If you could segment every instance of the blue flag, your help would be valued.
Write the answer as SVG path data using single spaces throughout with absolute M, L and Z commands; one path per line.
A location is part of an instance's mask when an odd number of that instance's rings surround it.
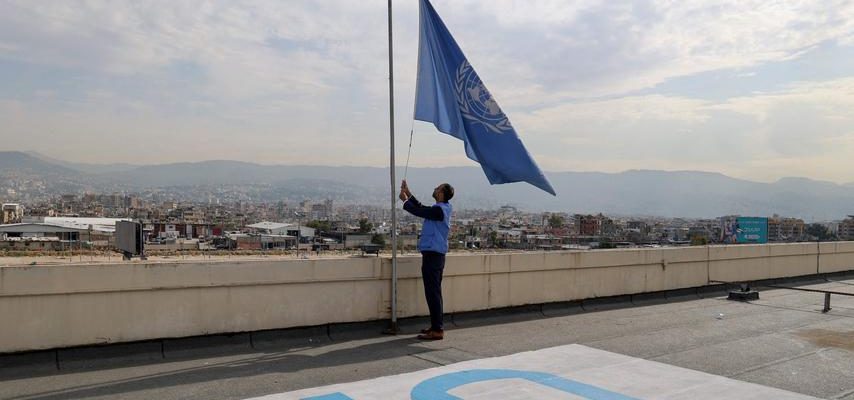
M 433 123 L 438 130 L 462 140 L 465 144 L 466 156 L 479 163 L 491 184 L 498 184 L 525 181 L 555 196 L 555 191 L 526 149 L 506 116 L 485 86 L 428 0 L 420 0 L 420 37 L 415 111 L 415 119 Z

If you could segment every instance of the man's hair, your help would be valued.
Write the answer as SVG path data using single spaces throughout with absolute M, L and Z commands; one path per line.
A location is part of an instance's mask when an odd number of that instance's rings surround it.
M 453 197 L 455 192 L 453 187 L 449 184 L 448 183 L 444 183 L 442 187 L 445 202 L 449 201 Z

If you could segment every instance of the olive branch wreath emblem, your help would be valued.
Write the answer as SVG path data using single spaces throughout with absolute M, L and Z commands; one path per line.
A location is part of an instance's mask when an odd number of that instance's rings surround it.
M 513 129 L 507 117 L 502 113 L 500 118 L 497 122 L 493 122 L 483 119 L 474 113 L 470 106 L 465 93 L 466 85 L 466 81 L 473 69 L 466 59 L 460 65 L 457 71 L 456 78 L 456 93 L 462 116 L 467 119 L 474 122 L 481 123 L 491 131 L 495 133 L 502 134 Z

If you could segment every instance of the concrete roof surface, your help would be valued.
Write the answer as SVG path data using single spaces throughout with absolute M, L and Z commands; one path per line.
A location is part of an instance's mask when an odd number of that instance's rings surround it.
M 404 334 L 389 337 L 376 334 L 383 324 L 355 324 L 199 338 L 175 339 L 128 345 L 62 350 L 0 357 L 0 399 L 81 399 L 85 398 L 160 399 L 241 399 L 423 370 L 468 360 L 495 357 L 577 343 L 592 348 L 816 397 L 854 400 L 854 297 L 832 296 L 832 311 L 822 314 L 823 294 L 778 289 L 761 291 L 760 300 L 747 303 L 727 301 L 720 292 L 701 299 L 694 295 L 649 298 L 647 302 L 636 299 L 635 304 L 593 303 L 585 311 L 569 306 L 530 306 L 510 313 L 499 311 L 455 315 L 447 318 L 446 339 L 438 342 L 418 342 L 413 334 L 427 322 L 423 319 L 401 321 Z M 800 286 L 854 294 L 854 279 Z M 742 398 L 739 393 L 720 393 L 720 397 Z
M 264 221 L 265 222 L 256 223 L 251 225 L 247 225 L 247 227 L 259 229 L 279 229 L 293 226 L 294 227 L 298 226 L 295 224 L 274 222 Z
M 87 230 L 91 224 L 93 230 L 105 232 L 115 232 L 115 226 L 118 221 L 131 221 L 131 219 L 125 218 L 105 218 L 83 217 L 45 217 L 44 222 L 48 224 L 53 224 L 78 229 Z

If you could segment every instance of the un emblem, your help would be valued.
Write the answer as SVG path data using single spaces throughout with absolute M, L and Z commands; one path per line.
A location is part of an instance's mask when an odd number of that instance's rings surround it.
M 456 93 L 462 116 L 468 120 L 482 124 L 489 130 L 495 133 L 501 134 L 513 129 L 509 121 L 497 103 L 468 62 L 464 59 L 456 73 Z

